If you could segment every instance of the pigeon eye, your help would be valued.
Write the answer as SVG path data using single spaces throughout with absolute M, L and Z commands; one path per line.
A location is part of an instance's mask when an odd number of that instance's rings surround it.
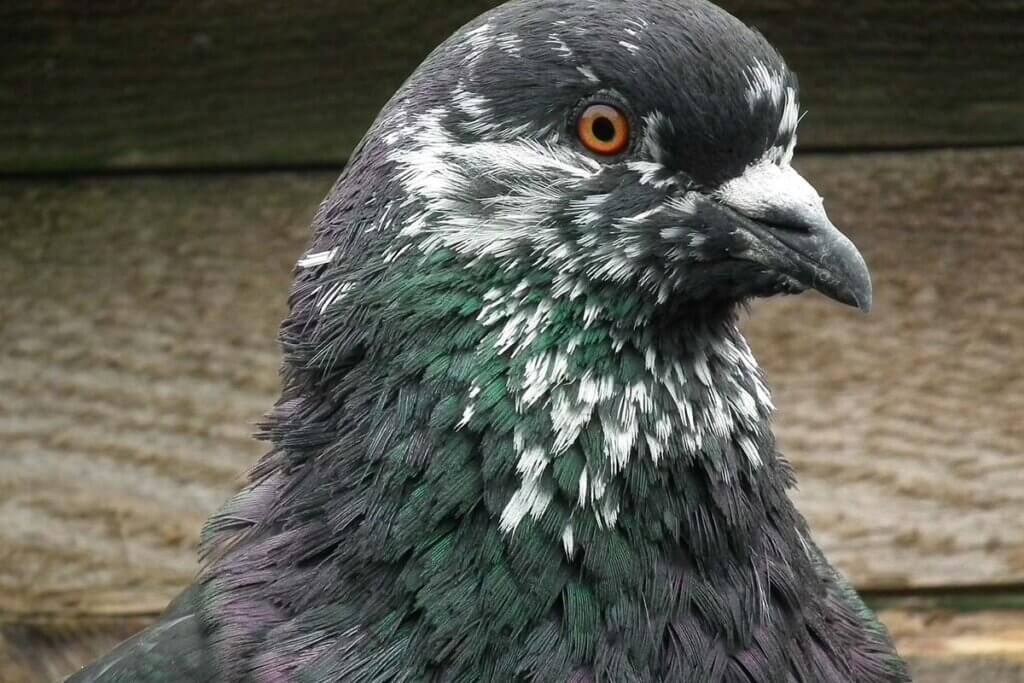
M 605 104 L 591 104 L 582 111 L 577 120 L 577 134 L 580 141 L 587 149 L 596 154 L 610 156 L 621 153 L 628 145 L 630 138 L 630 128 L 628 120 L 624 113 L 616 107 Z

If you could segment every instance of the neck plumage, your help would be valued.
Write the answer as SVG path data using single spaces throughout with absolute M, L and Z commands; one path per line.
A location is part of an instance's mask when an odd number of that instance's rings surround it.
M 327 281 L 298 287 L 283 335 L 286 351 L 285 391 L 267 429 L 275 449 L 254 469 L 253 484 L 210 523 L 204 544 L 212 558 L 206 577 L 207 594 L 220 606 L 208 614 L 212 632 L 246 633 L 230 642 L 258 643 L 271 629 L 332 618 L 324 642 L 348 637 L 373 648 L 392 647 L 405 667 L 512 666 L 562 667 L 568 676 L 595 657 L 616 656 L 640 672 L 644 661 L 664 658 L 667 632 L 679 639 L 749 644 L 780 604 L 794 615 L 821 593 L 803 522 L 786 496 L 792 474 L 773 446 L 770 397 L 730 308 L 665 312 L 614 292 L 594 291 L 478 265 L 467 269 L 442 252 L 406 277 L 383 278 L 372 287 L 341 292 Z M 282 661 L 306 655 L 289 651 L 273 655 Z M 511 639 L 524 645 L 508 654 Z
M 489 360 L 504 359 L 503 389 L 514 415 L 512 437 L 515 490 L 500 513 L 500 529 L 512 536 L 522 523 L 543 520 L 551 508 L 568 518 L 562 536 L 567 556 L 575 554 L 578 525 L 593 526 L 596 531 L 616 529 L 622 510 L 691 508 L 703 515 L 718 503 L 737 513 L 750 503 L 743 498 L 763 485 L 786 485 L 771 478 L 778 466 L 770 425 L 772 402 L 753 357 L 738 330 L 732 308 L 665 312 L 628 298 L 603 298 L 600 293 L 562 301 L 511 286 L 490 288 L 477 319 L 485 327 L 498 333 L 487 336 Z M 752 508 L 749 515 L 709 515 L 690 536 L 695 539 L 716 531 L 732 536 L 742 526 L 758 523 Z M 483 391 L 482 382 L 472 381 L 460 426 L 487 432 L 493 415 L 479 413 L 475 398 Z M 721 497 L 704 501 L 694 495 L 710 486 Z

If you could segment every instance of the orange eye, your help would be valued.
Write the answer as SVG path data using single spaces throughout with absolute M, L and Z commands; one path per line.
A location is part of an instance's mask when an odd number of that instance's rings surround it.
M 577 134 L 582 144 L 589 150 L 597 154 L 609 156 L 618 154 L 628 147 L 630 136 L 630 129 L 628 120 L 623 112 L 612 106 L 604 104 L 592 104 L 581 113 L 577 121 Z

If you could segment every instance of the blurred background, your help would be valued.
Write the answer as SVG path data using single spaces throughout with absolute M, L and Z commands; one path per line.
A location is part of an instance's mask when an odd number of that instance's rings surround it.
M 54 681 L 146 623 L 193 577 L 198 529 L 264 449 L 249 434 L 277 396 L 276 326 L 284 313 L 291 268 L 304 246 L 313 213 L 376 112 L 416 64 L 451 31 L 494 3 L 488 0 L 182 1 L 3 0 L 0 4 L 0 682 Z M 1024 93 L 1024 4 L 1021 0 L 927 1 L 722 0 L 722 5 L 766 34 L 800 75 L 805 110 L 797 165 L 826 198 L 831 217 L 861 246 L 874 273 L 877 305 L 869 318 L 811 296 L 756 304 L 746 325 L 775 390 L 780 438 L 800 477 L 798 500 L 826 551 L 882 614 L 921 682 L 1024 682 Z

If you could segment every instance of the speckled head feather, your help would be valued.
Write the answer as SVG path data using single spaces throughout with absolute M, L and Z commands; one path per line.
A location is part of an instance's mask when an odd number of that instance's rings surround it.
M 828 221 L 817 193 L 791 167 L 798 118 L 797 80 L 763 37 L 702 0 L 517 0 L 478 18 L 436 49 L 386 106 L 317 213 L 312 244 L 299 263 L 281 338 L 285 354 L 282 396 L 265 429 L 273 450 L 254 468 L 250 485 L 209 522 L 203 544 L 208 564 L 193 598 L 208 660 L 220 681 L 598 681 L 894 682 L 909 680 L 883 628 L 821 555 L 787 495 L 793 477 L 771 434 L 771 394 L 737 326 L 737 309 L 750 298 L 813 289 L 865 309 L 870 305 L 870 279 L 857 250 Z M 616 106 L 631 124 L 628 148 L 609 158 L 589 152 L 575 135 L 575 117 L 591 102 Z

